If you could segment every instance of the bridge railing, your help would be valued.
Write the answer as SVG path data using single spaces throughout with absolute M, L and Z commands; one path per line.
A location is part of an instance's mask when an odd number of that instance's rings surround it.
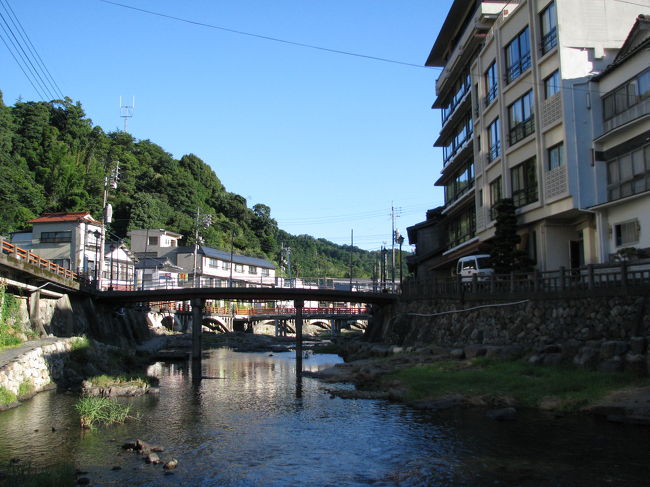
M 74 272 L 59 265 L 49 260 L 45 259 L 34 253 L 14 245 L 4 239 L 0 239 L 0 245 L 2 253 L 18 260 L 23 261 L 68 279 L 77 280 L 79 276 Z
M 628 290 L 633 288 L 650 287 L 650 259 L 632 261 L 625 261 L 613 264 L 597 264 L 574 268 L 562 268 L 551 271 L 537 271 L 525 273 L 497 274 L 486 276 L 474 276 L 470 278 L 434 278 L 423 280 L 412 279 L 404 282 L 401 294 L 408 299 L 439 297 L 457 298 L 462 297 L 505 296 L 534 296 L 547 294 L 588 293 L 606 289 Z
M 296 308 L 292 307 L 252 308 L 248 308 L 221 306 L 213 306 L 208 304 L 204 306 L 204 313 L 225 316 L 250 316 L 283 315 L 291 316 L 296 314 Z M 364 307 L 307 307 L 303 308 L 303 315 L 362 315 L 367 314 L 367 309 Z M 167 302 L 161 302 L 151 303 L 151 307 L 166 312 L 185 312 L 190 313 L 192 310 L 190 305 L 182 302 L 165 301 Z

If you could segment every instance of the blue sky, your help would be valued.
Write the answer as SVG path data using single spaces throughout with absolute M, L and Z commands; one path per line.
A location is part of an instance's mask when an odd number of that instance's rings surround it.
M 267 203 L 281 228 L 293 234 L 305 234 L 347 244 L 354 229 L 355 245 L 372 250 L 391 243 L 391 203 L 397 208 L 396 227 L 405 235 L 407 227 L 425 219 L 426 210 L 442 204 L 442 190 L 433 186 L 441 168 L 441 152 L 432 146 L 440 127 L 440 112 L 431 109 L 439 70 L 385 62 L 305 48 L 178 21 L 95 0 L 0 0 L 0 11 L 9 3 L 64 95 L 81 102 L 88 116 L 107 132 L 124 127 L 118 100 L 130 103 L 135 96 L 135 110 L 127 128 L 135 138 L 152 140 L 176 157 L 193 152 L 212 167 L 228 190 L 246 197 L 248 204 Z M 125 5 L 207 24 L 315 46 L 423 65 L 452 1 L 448 0 L 235 0 L 116 0 Z M 0 42 L 0 86 L 6 104 L 41 98 Z

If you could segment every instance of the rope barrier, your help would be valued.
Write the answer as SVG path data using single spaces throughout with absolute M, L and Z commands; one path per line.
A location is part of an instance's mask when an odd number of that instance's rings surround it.
M 494 304 L 484 305 L 474 307 L 461 310 L 455 310 L 437 313 L 428 314 L 416 313 L 408 313 L 409 316 L 430 317 L 438 316 L 447 314 L 451 314 L 465 312 L 483 308 L 497 307 L 512 306 L 525 303 L 531 300 L 528 299 L 525 300 L 509 303 Z

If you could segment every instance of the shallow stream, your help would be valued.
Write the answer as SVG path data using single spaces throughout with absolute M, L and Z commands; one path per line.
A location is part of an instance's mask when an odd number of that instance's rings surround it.
M 188 364 L 154 364 L 149 372 L 161 378 L 160 395 L 128 399 L 141 420 L 82 432 L 73 408 L 76 396 L 52 392 L 42 393 L 17 408 L 0 414 L 0 466 L 17 457 L 45 467 L 66 461 L 85 471 L 94 486 L 444 486 L 592 486 L 603 485 L 650 486 L 650 428 L 612 424 L 583 417 L 558 417 L 522 412 L 514 422 L 497 422 L 486 418 L 483 411 L 453 410 L 436 413 L 417 412 L 406 406 L 379 401 L 332 398 L 325 388 L 332 387 L 306 377 L 296 385 L 294 353 L 237 353 L 223 348 L 205 352 L 200 381 L 192 379 Z M 137 438 L 165 447 L 161 459 L 178 458 L 179 465 L 172 475 L 165 475 L 161 466 L 148 465 L 137 454 L 120 449 L 125 440 Z M 341 361 L 335 355 L 311 355 L 302 362 L 304 370 L 315 370 Z

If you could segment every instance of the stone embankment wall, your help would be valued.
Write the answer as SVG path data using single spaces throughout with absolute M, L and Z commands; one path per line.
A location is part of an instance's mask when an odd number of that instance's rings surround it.
M 58 380 L 63 377 L 65 361 L 65 356 L 70 352 L 74 338 L 67 338 L 54 341 L 26 351 L 0 368 L 0 386 L 17 395 L 21 384 L 27 384 L 32 392 L 38 392 L 53 384 Z
M 378 314 L 367 334 L 371 340 L 402 347 L 431 345 L 455 349 L 456 353 L 467 356 L 488 355 L 510 355 L 517 350 L 531 354 L 530 360 L 537 363 L 550 364 L 569 361 L 583 367 L 608 371 L 632 370 L 645 376 L 650 369 L 648 346 L 650 339 L 650 297 L 646 295 L 631 296 L 589 297 L 563 299 L 536 299 L 489 302 L 470 301 L 463 304 L 456 300 L 446 299 L 404 301 Z

